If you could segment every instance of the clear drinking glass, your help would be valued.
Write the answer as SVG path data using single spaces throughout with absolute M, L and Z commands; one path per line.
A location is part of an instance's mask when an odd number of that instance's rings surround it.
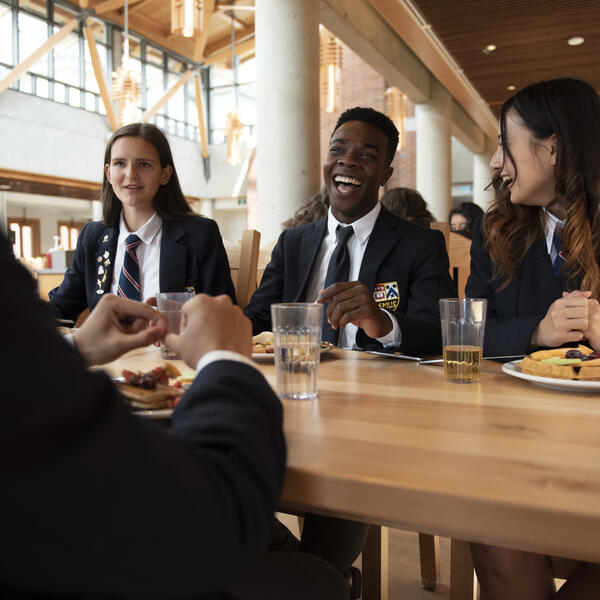
M 322 331 L 323 305 L 314 303 L 284 303 L 271 305 L 271 309 L 278 394 L 283 399 L 310 399 L 316 397 L 317 393 L 316 389 Z
M 158 310 L 166 316 L 168 323 L 168 333 L 179 333 L 181 326 L 182 307 L 184 303 L 195 295 L 194 292 L 189 292 L 163 292 L 156 295 L 157 306 Z M 173 351 L 161 341 L 161 356 L 165 359 L 177 359 L 178 357 L 174 351 Z
M 459 383 L 470 383 L 479 381 L 480 377 L 487 304 L 487 299 L 465 298 L 448 298 L 439 300 L 443 349 L 444 371 L 447 380 Z

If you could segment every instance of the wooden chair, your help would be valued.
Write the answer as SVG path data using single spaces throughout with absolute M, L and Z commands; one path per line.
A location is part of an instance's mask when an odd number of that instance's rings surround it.
M 470 252 L 471 240 L 459 234 L 450 231 L 448 223 L 440 222 L 431 223 L 431 228 L 443 232 L 450 263 L 450 274 L 457 287 L 459 297 L 465 298 L 465 287 L 470 271 Z
M 253 230 L 245 230 L 242 234 L 241 244 L 235 246 L 227 249 L 227 253 L 230 266 L 231 276 L 234 283 L 237 301 L 240 307 L 244 308 L 248 303 L 257 286 L 257 273 L 260 244 L 260 232 Z

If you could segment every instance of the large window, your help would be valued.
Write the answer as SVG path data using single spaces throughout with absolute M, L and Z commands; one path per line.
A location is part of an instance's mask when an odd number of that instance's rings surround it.
M 40 223 L 39 219 L 14 218 L 9 217 L 7 220 L 9 230 L 14 234 L 13 250 L 15 257 L 19 258 L 30 259 L 34 257 L 40 256 Z
M 227 114 L 237 110 L 240 119 L 244 126 L 242 133 L 242 139 L 247 141 L 252 138 L 256 121 L 256 62 L 254 58 L 237 65 L 236 74 L 232 69 L 219 66 L 212 67 L 210 71 L 210 119 L 211 139 L 212 143 L 224 143 L 226 136 Z
M 100 114 L 106 113 L 81 27 L 77 27 L 50 52 L 35 63 L 23 77 L 13 85 L 14 89 Z M 42 45 L 50 35 L 54 34 L 68 21 L 78 16 L 77 6 L 51 0 L 0 0 L 0 79 Z M 204 71 L 205 103 L 210 139 L 212 143 L 224 143 L 227 114 L 237 108 L 244 126 L 243 139 L 251 138 L 256 122 L 256 61 L 252 59 L 237 64 L 235 79 L 231 68 L 214 66 Z M 140 97 L 138 117 L 162 99 L 165 93 L 190 67 L 184 60 L 134 34 L 130 39 L 130 55 L 133 67 L 139 75 Z M 192 77 L 161 108 L 152 121 L 172 135 L 199 141 L 198 117 L 195 97 L 195 83 Z M 112 41 L 121 29 L 93 17 L 88 19 L 88 25 L 92 30 L 101 63 L 109 88 L 112 83 L 111 71 L 114 65 L 120 64 L 120 57 L 113 56 Z

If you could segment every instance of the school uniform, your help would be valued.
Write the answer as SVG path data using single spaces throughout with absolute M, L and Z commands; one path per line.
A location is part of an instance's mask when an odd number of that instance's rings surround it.
M 538 240 L 533 244 L 518 267 L 510 283 L 500 291 L 501 286 L 506 282 L 505 278 L 494 278 L 495 269 L 490 257 L 483 245 L 483 228 L 481 219 L 474 225 L 471 249 L 471 267 L 470 274 L 466 287 L 466 297 L 487 298 L 487 316 L 484 343 L 484 356 L 518 355 L 527 354 L 530 348 L 530 339 L 539 322 L 544 318 L 551 304 L 556 300 L 562 297 L 563 283 L 554 273 L 551 255 L 551 242 L 555 227 L 561 223 L 548 213 L 546 237 Z
M 385 339 L 377 340 L 369 337 L 362 329 L 348 325 L 344 329 L 354 328 L 353 338 L 342 346 L 366 349 L 391 350 L 420 355 L 439 353 L 441 349 L 438 300 L 442 297 L 456 297 L 456 288 L 449 275 L 449 263 L 443 237 L 440 232 L 424 229 L 395 216 L 378 203 L 373 210 L 374 218 L 368 230 L 361 230 L 359 223 L 355 250 L 350 247 L 351 263 L 350 271 L 357 274 L 356 278 L 368 287 L 379 307 L 389 313 L 395 328 Z M 272 253 L 271 261 L 265 270 L 261 283 L 245 310 L 246 315 L 251 319 L 255 333 L 271 329 L 270 305 L 277 302 L 313 302 L 332 253 L 322 251 L 327 244 L 332 249 L 332 236 L 335 232 L 330 211 L 324 219 L 285 231 L 281 235 Z
M 142 280 L 146 269 L 147 279 L 155 282 L 152 289 L 142 281 L 142 301 L 158 292 L 191 291 L 213 295 L 228 294 L 235 303 L 235 293 L 230 273 L 228 260 L 217 225 L 213 220 L 194 215 L 179 221 L 163 221 L 159 231 L 154 234 L 160 236 L 158 246 L 145 250 L 160 259 L 142 265 Z M 80 313 L 87 308 L 92 310 L 104 294 L 114 292 L 121 270 L 114 265 L 122 264 L 122 249 L 118 247 L 120 227 L 108 227 L 102 222 L 94 222 L 86 225 L 80 234 L 72 266 L 67 270 L 63 283 L 49 293 L 50 306 L 57 318 L 76 320 Z

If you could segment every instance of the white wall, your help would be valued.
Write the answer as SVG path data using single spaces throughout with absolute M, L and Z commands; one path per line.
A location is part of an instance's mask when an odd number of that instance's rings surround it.
M 473 183 L 473 153 L 468 149 L 458 140 L 453 136 L 451 142 L 452 164 L 452 183 Z
M 100 183 L 102 179 L 104 149 L 111 134 L 106 117 L 86 111 L 12 90 L 8 90 L 0 95 L 0 130 L 3 143 L 0 144 L 0 168 L 91 181 Z M 210 146 L 211 180 L 205 181 L 200 145 L 195 142 L 173 136 L 169 136 L 176 166 L 184 194 L 188 196 L 222 198 L 231 196 L 242 166 L 229 166 L 226 161 L 226 144 Z M 239 219 L 226 216 L 222 226 L 238 240 L 245 225 L 236 231 Z M 42 248 L 45 248 L 45 236 L 42 232 Z M 245 185 L 240 193 L 245 195 Z

